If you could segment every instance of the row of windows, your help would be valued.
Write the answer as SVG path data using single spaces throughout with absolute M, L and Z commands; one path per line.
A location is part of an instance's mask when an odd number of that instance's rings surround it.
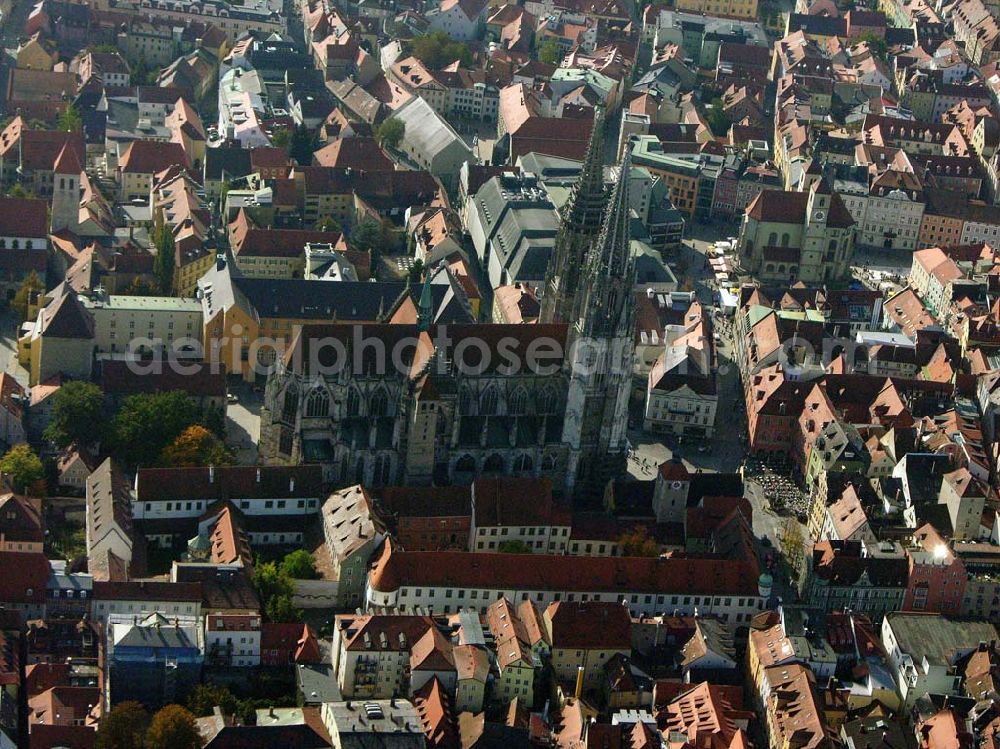
M 205 508 L 205 501 L 165 502 L 165 512 L 180 511 L 199 511 Z M 288 505 L 288 500 L 264 500 L 264 509 L 285 509 Z M 296 501 L 297 508 L 302 509 L 315 509 L 317 500 L 313 499 L 305 500 L 301 499 Z M 239 505 L 241 510 L 246 510 L 250 508 L 250 500 L 240 500 Z M 152 512 L 154 503 L 146 502 L 144 508 L 146 512 Z
M 711 596 L 669 596 L 663 595 L 645 594 L 633 594 L 622 597 L 632 604 L 654 605 L 654 600 L 656 605 L 685 606 L 715 606 L 744 608 L 758 605 L 754 598 L 715 597 Z M 579 597 L 580 602 L 595 601 L 619 601 L 619 594 L 581 593 Z M 446 588 L 443 597 L 463 599 L 466 597 L 466 589 L 456 589 Z M 480 590 L 470 590 L 468 598 L 472 600 L 480 600 Z M 578 593 L 566 593 L 566 600 L 570 602 L 576 601 Z M 418 588 L 413 591 L 415 598 L 423 598 L 423 588 Z M 492 591 L 483 589 L 481 599 L 489 600 Z M 546 596 L 541 591 L 534 595 L 537 602 L 544 601 Z M 398 592 L 401 598 L 408 596 L 409 589 L 404 587 Z M 427 598 L 435 598 L 435 588 L 427 589 Z M 561 601 L 563 594 L 558 592 L 553 594 L 553 601 Z M 495 591 L 495 600 L 505 597 L 503 591 Z M 530 600 L 529 593 L 521 593 L 521 601 Z

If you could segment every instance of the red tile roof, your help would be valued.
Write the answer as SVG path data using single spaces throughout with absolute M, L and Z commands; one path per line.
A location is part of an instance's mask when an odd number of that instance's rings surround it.
M 557 602 L 549 605 L 543 615 L 550 629 L 553 649 L 581 650 L 586 649 L 621 649 L 627 652 L 631 650 L 631 617 L 627 608 L 618 603 L 604 602 Z
M 230 466 L 210 468 L 145 468 L 138 471 L 136 487 L 136 497 L 139 502 L 151 501 L 213 498 L 235 500 L 252 497 L 285 498 L 309 498 L 325 496 L 321 467 L 316 465 L 288 466 Z
M 101 372 L 101 386 L 104 393 L 120 395 L 166 391 L 181 390 L 192 396 L 225 398 L 226 386 L 224 369 L 217 372 L 212 371 L 213 367 L 209 364 L 190 362 L 185 363 L 184 373 L 177 372 L 171 366 L 164 366 L 161 373 L 136 373 L 126 362 L 118 360 L 107 360 L 102 363 Z
M 48 236 L 48 205 L 46 201 L 32 198 L 22 198 L 0 197 L 0 235 L 19 237 L 37 238 L 43 240 Z
M 202 599 L 202 588 L 201 583 L 192 583 L 160 581 L 156 580 L 133 580 L 125 582 L 94 581 L 92 598 L 99 600 L 135 600 L 158 601 L 176 601 L 181 602 L 196 601 L 200 603 Z
M 387 542 L 381 555 L 372 568 L 369 581 L 374 591 L 393 592 L 404 586 L 449 587 L 538 591 L 588 591 L 614 593 L 639 592 L 706 595 L 742 595 L 757 596 L 757 575 L 749 561 L 690 558 L 580 557 L 535 554 L 528 558 L 520 554 L 459 552 L 455 551 L 412 552 L 393 550 L 391 542 Z
M 472 492 L 475 514 L 474 521 L 477 527 L 496 526 L 571 525 L 571 515 L 568 510 L 554 506 L 551 481 L 545 478 L 497 477 L 481 477 L 474 482 Z
M 50 571 L 49 562 L 43 553 L 0 551 L 0 569 L 3 573 L 0 577 L 0 602 L 11 604 L 44 604 L 46 597 L 46 588 Z
M 182 165 L 187 166 L 187 156 L 182 146 L 177 143 L 139 140 L 131 143 L 119 163 L 119 168 L 122 173 L 156 174 L 174 165 Z

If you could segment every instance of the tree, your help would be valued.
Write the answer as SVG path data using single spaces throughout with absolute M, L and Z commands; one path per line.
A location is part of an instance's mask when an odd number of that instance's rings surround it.
M 646 526 L 638 526 L 623 534 L 618 540 L 619 550 L 622 556 L 641 557 L 658 557 L 660 552 L 659 543 L 653 538 L 649 537 Z
M 318 579 L 320 576 L 316 568 L 313 556 L 307 551 L 303 549 L 298 549 L 287 554 L 282 561 L 279 570 L 280 573 L 290 579 L 302 579 L 309 580 Z
M 10 476 L 16 492 L 23 493 L 45 478 L 44 466 L 39 458 L 26 443 L 21 443 L 12 447 L 0 460 L 0 471 Z
M 175 440 L 188 427 L 200 421 L 201 414 L 195 403 L 182 390 L 149 394 L 140 394 L 127 397 L 111 423 L 109 439 L 112 453 L 130 467 L 154 465 L 165 447 Z
M 312 157 L 317 145 L 317 141 L 315 133 L 311 132 L 304 124 L 299 124 L 291 135 L 289 145 L 288 143 L 289 155 L 299 164 L 304 166 L 309 165 L 312 161 Z
M 855 45 L 863 42 L 867 43 L 869 48 L 874 56 L 885 62 L 888 58 L 888 44 L 884 38 L 877 35 L 873 32 L 867 32 L 859 36 L 855 41 Z
M 12 305 L 18 316 L 20 321 L 25 321 L 28 316 L 28 310 L 29 304 L 33 299 L 37 293 L 44 292 L 44 285 L 34 270 L 32 270 L 19 287 L 12 301 Z
M 414 261 L 409 271 L 408 276 L 411 283 L 418 283 L 423 279 L 424 267 L 424 262 L 418 258 L 414 260 Z
M 532 552 L 531 548 L 523 541 L 519 540 L 510 540 L 499 543 L 498 550 L 500 553 L 523 554 L 531 554 Z
M 397 149 L 405 134 L 405 123 L 397 118 L 391 117 L 381 123 L 376 130 L 376 137 L 380 145 L 386 148 Z
M 804 557 L 804 543 L 800 525 L 794 518 L 786 518 L 779 541 L 783 555 L 789 568 L 790 577 L 793 582 L 798 580 Z
M 201 749 L 201 739 L 194 716 L 190 711 L 179 705 L 172 704 L 164 707 L 154 715 L 146 735 L 145 749 Z
M 154 229 L 152 238 L 156 251 L 153 270 L 160 293 L 168 295 L 172 294 L 175 268 L 175 242 L 172 229 L 166 224 L 161 214 Z
M 154 285 L 144 278 L 136 276 L 124 290 L 124 294 L 130 296 L 157 296 L 160 292 Z
M 288 149 L 291 143 L 292 135 L 292 131 L 286 127 L 279 127 L 274 130 L 271 135 L 270 138 L 271 143 L 274 147 Z
M 712 100 L 706 114 L 707 123 L 715 136 L 723 136 L 727 134 L 733 122 L 724 111 L 724 103 L 720 97 Z
M 237 712 L 240 706 L 240 701 L 226 686 L 212 683 L 202 683 L 196 685 L 191 691 L 187 700 L 187 709 L 198 718 L 212 715 L 215 706 L 219 706 L 225 715 L 231 715 Z
M 294 583 L 274 561 L 263 563 L 259 563 L 255 566 L 253 579 L 262 603 L 262 609 L 266 619 L 273 622 L 287 622 L 300 620 L 301 614 L 293 605 L 292 598 L 294 591 Z
M 28 190 L 22 185 L 19 183 L 15 183 L 7 192 L 7 197 L 16 198 L 26 198 L 33 197 L 32 192 Z
M 332 217 L 328 216 L 319 220 L 315 225 L 315 230 L 323 232 L 331 232 L 342 233 L 342 226 Z
M 205 410 L 201 424 L 206 428 L 216 437 L 220 440 L 224 441 L 226 436 L 226 417 L 225 408 L 209 403 Z
M 563 58 L 563 52 L 561 46 L 555 40 L 550 40 L 541 45 L 538 51 L 539 60 L 546 63 L 554 65 L 559 65 Z
M 158 464 L 165 467 L 192 467 L 214 465 L 230 465 L 235 462 L 232 454 L 226 446 L 216 435 L 200 424 L 195 424 L 188 427 L 162 450 Z
M 74 105 L 70 104 L 60 115 L 57 121 L 57 129 L 61 131 L 70 132 L 81 132 L 83 128 L 83 124 L 81 115 Z
M 104 394 L 97 385 L 82 381 L 70 381 L 62 386 L 53 396 L 51 421 L 44 433 L 45 438 L 53 442 L 59 447 L 64 448 L 74 443 L 84 447 L 92 445 L 103 438 L 106 425 L 104 413 Z
M 412 55 L 416 57 L 432 70 L 438 70 L 458 60 L 461 67 L 469 67 L 472 62 L 472 55 L 468 46 L 461 42 L 451 40 L 448 34 L 442 31 L 438 31 L 416 37 L 410 43 Z
M 372 267 L 377 267 L 378 258 L 381 253 L 391 250 L 391 240 L 385 226 L 375 219 L 368 217 L 358 223 L 354 228 L 347 243 L 351 249 L 371 253 L 372 259 Z
M 145 734 L 150 722 L 149 716 L 141 703 L 133 701 L 126 701 L 116 705 L 107 713 L 101 717 L 95 739 L 95 749 L 145 749 Z

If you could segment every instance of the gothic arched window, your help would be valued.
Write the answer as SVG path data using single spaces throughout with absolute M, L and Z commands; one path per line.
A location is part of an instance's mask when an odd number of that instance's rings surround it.
M 514 414 L 522 414 L 526 412 L 527 408 L 527 391 L 522 387 L 517 387 L 511 395 L 508 401 L 509 405 L 508 412 Z
M 374 464 L 373 479 L 373 483 L 377 486 L 389 484 L 392 464 L 391 456 L 383 453 L 377 456 Z
M 379 417 L 387 415 L 388 403 L 387 396 L 384 390 L 380 388 L 375 391 L 370 397 L 369 402 L 369 408 L 368 415 L 371 417 Z
M 474 473 L 476 469 L 476 463 L 474 458 L 470 455 L 466 454 L 461 457 L 457 462 L 455 468 L 456 471 L 463 472 Z
M 557 410 L 558 397 L 553 387 L 547 386 L 538 397 L 538 409 L 540 413 L 549 414 L 553 413 Z
M 495 387 L 490 386 L 480 395 L 479 408 L 480 415 L 495 415 L 498 411 L 499 396 Z
M 329 412 L 329 396 L 325 389 L 321 387 L 316 387 L 308 394 L 305 408 L 307 417 L 318 417 L 327 416 Z
M 346 412 L 348 416 L 357 416 L 360 412 L 360 396 L 358 392 L 355 388 L 351 387 L 348 391 L 346 401 Z
M 555 469 L 556 465 L 556 461 L 554 456 L 550 454 L 543 456 L 541 466 L 541 470 L 546 471 L 550 471 Z
M 472 401 L 470 393 L 467 388 L 463 387 L 459 393 L 459 410 L 460 414 L 467 415 L 471 414 L 471 405 Z
M 298 406 L 298 391 L 296 386 L 293 381 L 285 391 L 283 401 L 283 415 L 286 420 L 294 420 Z
M 483 466 L 483 473 L 499 473 L 504 471 L 504 462 L 502 457 L 500 454 L 494 453 L 487 458 Z
M 533 470 L 533 462 L 530 456 L 526 454 L 521 454 L 516 457 L 513 464 L 513 472 L 529 472 Z

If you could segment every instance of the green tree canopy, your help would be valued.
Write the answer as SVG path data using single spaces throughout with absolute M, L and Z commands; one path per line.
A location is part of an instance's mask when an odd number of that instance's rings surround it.
M 294 591 L 294 583 L 274 561 L 259 563 L 255 566 L 253 579 L 262 603 L 262 609 L 266 619 L 273 622 L 280 622 L 299 621 L 302 613 L 296 609 L 291 601 Z
M 546 63 L 554 65 L 559 65 L 563 58 L 563 51 L 560 45 L 555 40 L 548 40 L 539 47 L 538 54 L 539 60 Z
M 289 154 L 297 163 L 304 166 L 311 164 L 313 154 L 316 149 L 317 143 L 316 135 L 303 124 L 301 124 L 296 127 L 291 136 L 288 144 Z
M 880 36 L 873 32 L 867 32 L 857 38 L 854 43 L 858 44 L 863 42 L 867 43 L 873 55 L 883 61 L 888 61 L 888 45 L 884 37 Z
M 405 123 L 397 118 L 391 117 L 382 122 L 378 127 L 376 131 L 376 137 L 380 145 L 387 148 L 396 149 L 402 141 L 405 134 Z
M 145 734 L 149 725 L 150 717 L 141 703 L 133 701 L 126 701 L 116 705 L 107 713 L 101 717 L 96 734 L 95 749 L 145 749 Z
M 469 67 L 472 62 L 472 54 L 468 46 L 461 42 L 452 40 L 447 33 L 440 31 L 430 33 L 416 37 L 410 42 L 411 53 L 432 70 L 438 70 L 458 60 L 461 67 Z
M 342 233 L 342 226 L 332 217 L 328 216 L 321 219 L 316 223 L 315 228 L 317 231 L 330 232 L 338 232 Z
M 35 271 L 31 271 L 19 287 L 12 301 L 12 305 L 21 322 L 27 320 L 29 303 L 36 294 L 45 290 L 43 283 Z M 20 185 L 15 185 L 15 187 L 20 187 Z
M 298 549 L 287 554 L 282 561 L 279 571 L 283 575 L 292 579 L 318 579 L 320 576 L 316 568 L 313 556 L 307 551 L 303 549 Z
M 164 707 L 154 715 L 146 735 L 145 749 L 201 749 L 201 740 L 194 715 L 189 711 L 180 705 L 172 704 Z
M 21 443 L 12 447 L 0 459 L 0 471 L 10 476 L 16 492 L 23 493 L 30 490 L 39 482 L 45 478 L 44 466 L 39 458 L 26 443 Z
M 55 443 L 58 447 L 63 448 L 75 443 L 85 447 L 102 440 L 107 424 L 104 413 L 104 394 L 98 386 L 87 382 L 74 380 L 65 384 L 53 395 L 51 420 L 44 434 L 45 438 Z
M 22 184 L 16 183 L 7 191 L 6 196 L 14 198 L 23 198 L 34 197 L 33 193 L 25 188 Z
M 724 103 L 720 97 L 712 100 L 710 105 L 706 112 L 707 123 L 712 131 L 715 136 L 723 136 L 727 134 L 733 122 L 724 111 Z
M 274 147 L 287 149 L 290 147 L 292 139 L 292 130 L 286 127 L 278 127 L 271 133 L 270 140 Z
M 75 106 L 71 104 L 61 113 L 57 121 L 57 129 L 61 131 L 72 132 L 81 132 L 83 128 L 82 118 Z
M 172 229 L 161 217 L 157 222 L 152 235 L 153 243 L 156 249 L 156 255 L 154 259 L 154 272 L 161 294 L 171 295 L 173 291 L 174 273 L 176 263 L 175 254 L 175 242 Z
M 372 257 L 372 268 L 377 266 L 378 258 L 382 253 L 391 252 L 392 248 L 392 243 L 389 231 L 382 223 L 370 217 L 365 217 L 353 229 L 348 239 L 348 245 L 353 250 L 370 252 Z
M 123 462 L 130 467 L 155 465 L 162 451 L 188 427 L 200 422 L 202 416 L 196 404 L 183 391 L 171 391 L 151 394 L 140 394 L 131 396 L 126 399 L 112 421 L 110 432 L 111 451 Z
M 196 685 L 188 695 L 187 704 L 187 709 L 197 717 L 204 717 L 212 715 L 215 707 L 219 706 L 224 714 L 229 715 L 236 713 L 240 706 L 240 701 L 226 686 L 207 682 Z

